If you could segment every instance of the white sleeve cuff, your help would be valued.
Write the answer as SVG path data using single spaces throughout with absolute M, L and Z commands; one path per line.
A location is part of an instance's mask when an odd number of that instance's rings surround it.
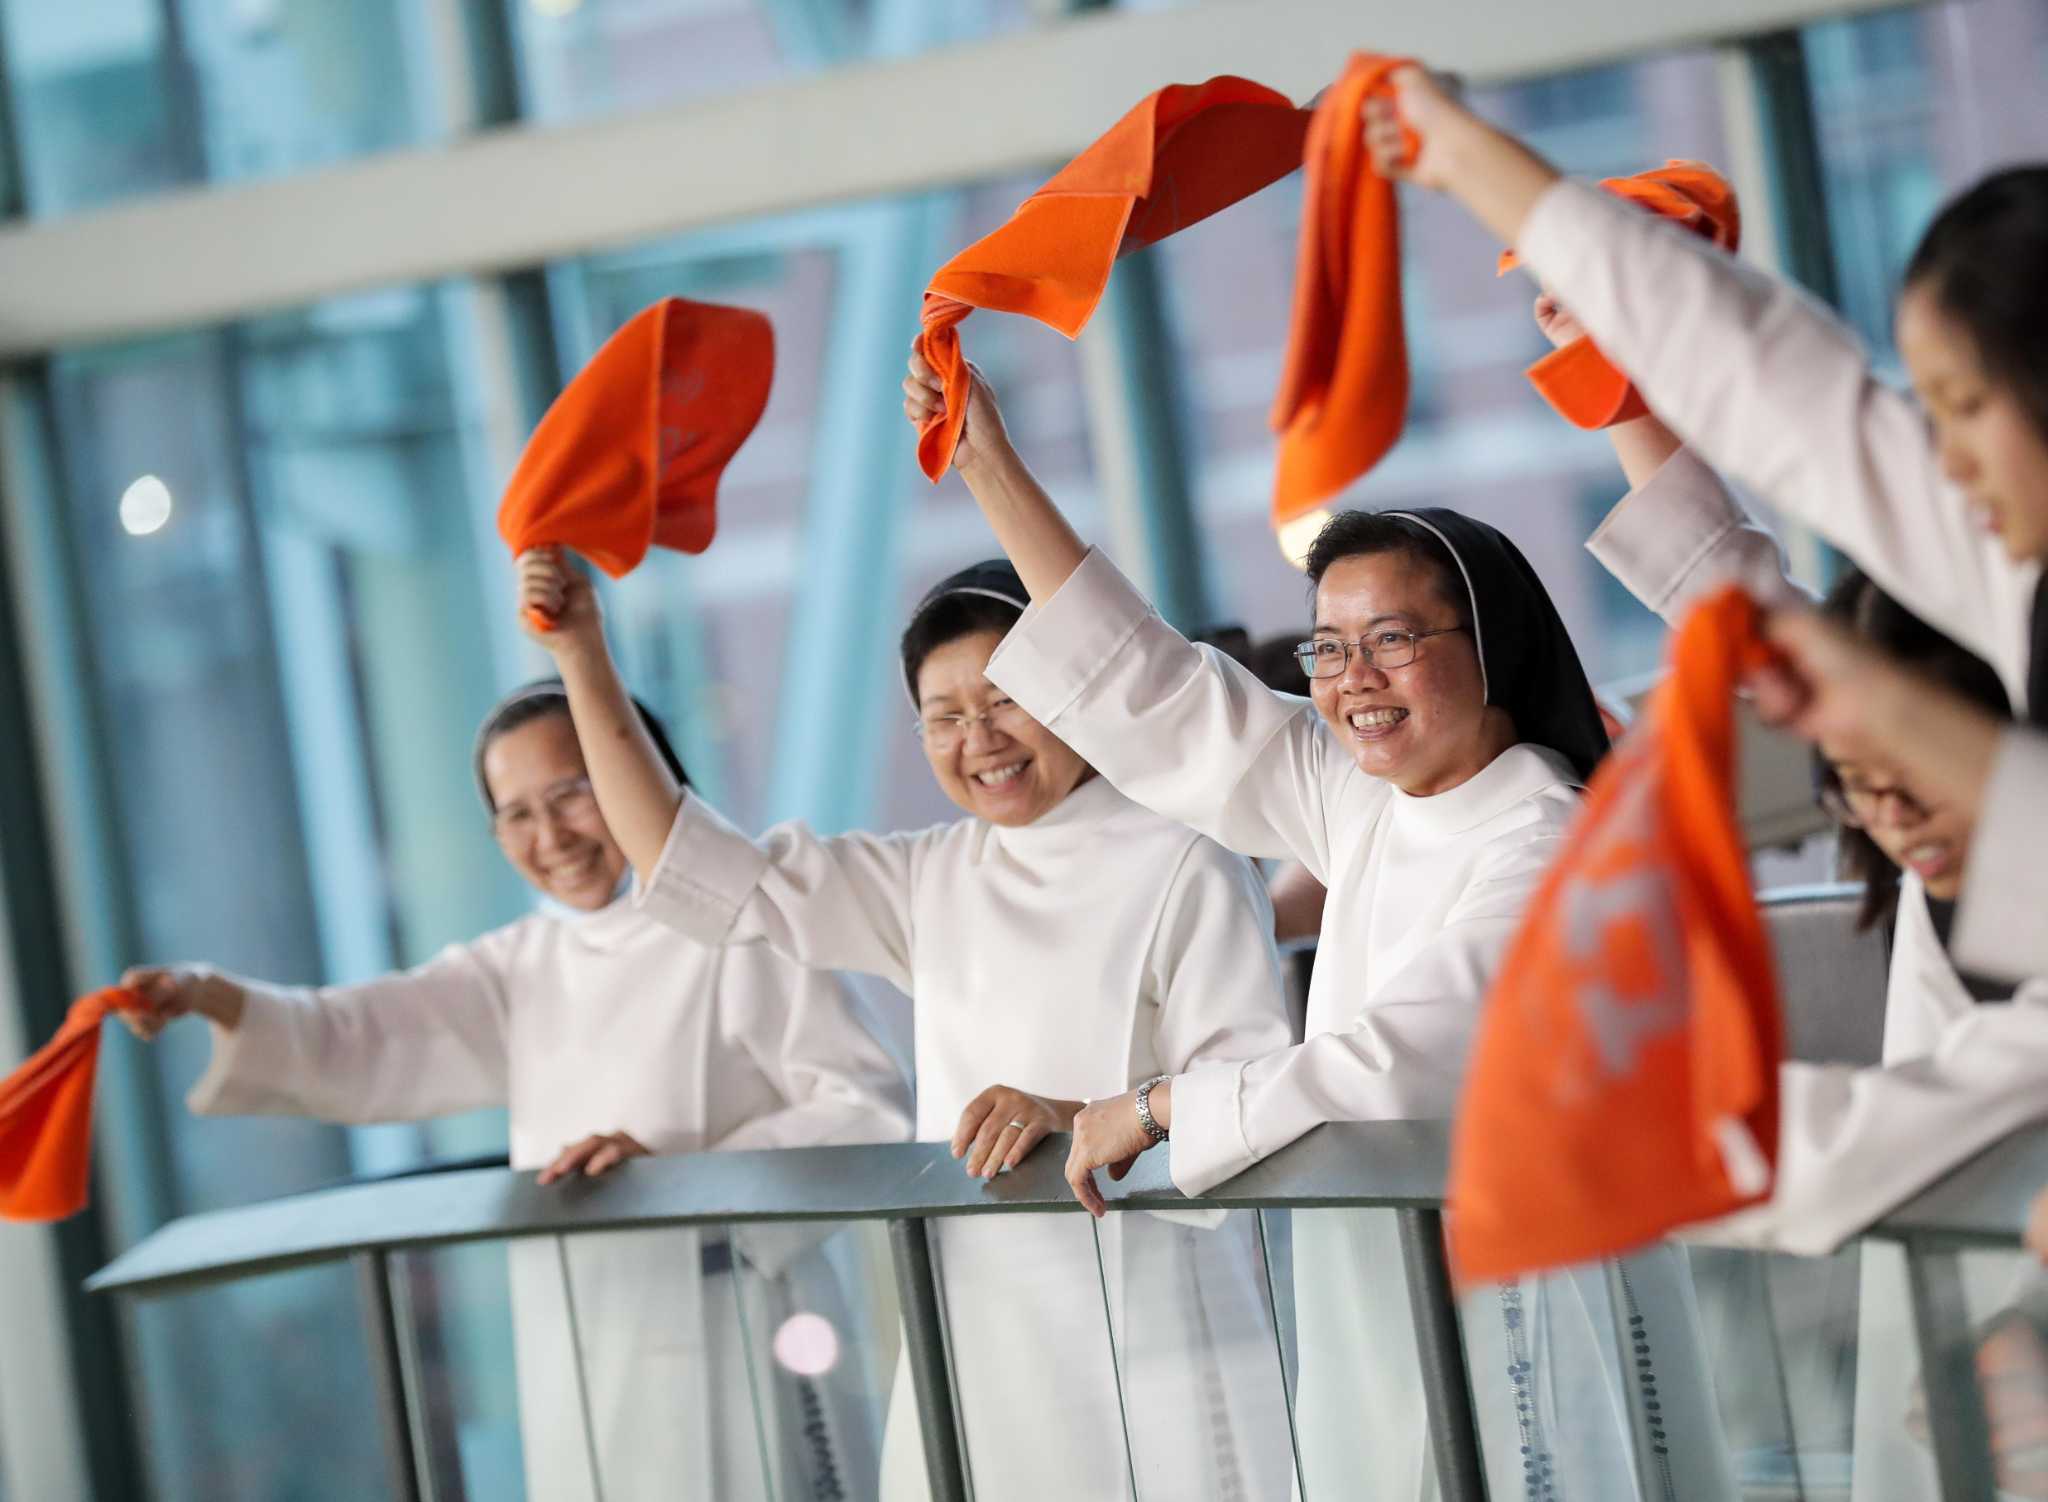
M 310 1004 L 310 993 L 240 981 L 245 1001 L 237 1025 L 231 1029 L 209 1022 L 213 1049 L 206 1069 L 187 1094 L 186 1105 L 196 1115 L 294 1114 L 290 1087 L 296 1056 L 290 1010 Z
M 1711 468 L 1689 450 L 1681 449 L 1615 505 L 1585 545 L 1594 558 L 1648 608 L 1670 622 L 1701 593 L 1727 582 L 1739 583 L 1766 605 L 1797 597 L 1786 578 L 1782 556 L 1771 534 L 1754 525 Z
M 695 795 L 685 791 L 650 882 L 636 885 L 632 900 L 642 913 L 705 944 L 722 944 L 770 864 L 769 856 Z
M 1197 1065 L 1176 1077 L 1173 1083 L 1173 1124 L 1169 1145 L 1171 1178 L 1184 1195 L 1199 1196 L 1259 1161 L 1244 1132 L 1242 1116 L 1242 1061 Z
M 1034 604 L 1008 633 L 987 666 L 987 677 L 1041 723 L 1051 724 L 1080 696 L 1152 613 L 1152 607 L 1107 557 L 1092 547 L 1084 560 L 1048 601 Z
M 1961 966 L 2017 981 L 2048 975 L 2048 898 L 2041 889 L 2041 852 L 2048 847 L 2048 734 L 2014 728 L 2002 736 L 1971 843 L 1955 933 L 1955 955 Z

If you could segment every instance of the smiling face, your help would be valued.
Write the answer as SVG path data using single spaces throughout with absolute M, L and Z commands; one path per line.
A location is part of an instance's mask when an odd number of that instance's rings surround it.
M 1901 356 L 1931 420 L 1933 442 L 1944 474 L 1964 493 L 1977 524 L 1998 537 L 2014 561 L 2048 561 L 2048 442 L 2016 389 L 1987 373 L 1969 331 L 1942 309 L 1931 287 L 1915 282 L 1900 297 L 1895 332 Z
M 1840 807 L 1854 827 L 1863 831 L 1893 864 L 1919 875 L 1929 896 L 1950 901 L 1960 894 L 1972 827 L 1951 808 L 1922 801 L 1890 768 L 1836 757 L 1825 743 L 1821 749 L 1840 791 Z
M 626 869 L 626 859 L 600 815 L 571 718 L 564 711 L 528 721 L 492 739 L 483 755 L 484 777 L 494 803 L 493 830 L 507 859 L 533 887 L 567 906 L 584 911 L 596 911 L 610 902 Z
M 1468 780 L 1514 742 L 1513 725 L 1504 711 L 1486 704 L 1476 644 L 1469 628 L 1418 640 L 1413 663 L 1388 670 L 1371 665 L 1354 649 L 1341 675 L 1310 680 L 1311 697 L 1324 720 L 1348 748 L 1361 770 L 1418 797 L 1444 792 Z M 1446 599 L 1436 567 L 1407 550 L 1341 556 L 1327 567 L 1316 588 L 1315 638 L 1348 641 L 1390 630 L 1423 633 L 1461 626 L 1460 611 Z
M 963 811 L 997 825 L 1019 826 L 1031 824 L 1066 798 L 1092 772 L 1085 762 L 1053 733 L 1001 694 L 985 677 L 986 666 L 1004 637 L 1002 632 L 987 629 L 959 637 L 931 649 L 917 670 L 917 686 L 925 752 L 941 789 Z

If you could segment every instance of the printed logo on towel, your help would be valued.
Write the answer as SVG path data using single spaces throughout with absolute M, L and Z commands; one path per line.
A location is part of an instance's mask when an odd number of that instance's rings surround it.
M 660 474 L 663 480 L 706 435 L 702 429 L 689 423 L 689 408 L 706 393 L 708 382 L 703 370 L 691 370 L 669 376 L 662 381 L 660 399 L 662 422 L 659 435 L 659 458 Z
M 1571 971 L 1572 1005 L 1583 1023 L 1583 1038 L 1559 1053 L 1551 1090 L 1560 1103 L 1580 1102 L 1599 1092 L 1603 1082 L 1628 1077 L 1638 1069 L 1643 1051 L 1658 1040 L 1681 1038 L 1688 1014 L 1682 994 L 1686 961 L 1668 864 L 1652 858 L 1658 844 L 1655 810 L 1660 778 L 1656 761 L 1642 754 L 1640 737 L 1630 737 L 1611 754 L 1628 768 L 1619 794 L 1574 876 L 1559 892 L 1564 958 Z

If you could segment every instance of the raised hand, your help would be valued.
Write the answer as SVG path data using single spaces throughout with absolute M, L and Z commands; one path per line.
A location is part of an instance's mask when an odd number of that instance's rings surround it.
M 1065 1130 L 1078 1104 L 1051 1100 L 1009 1086 L 995 1085 L 982 1090 L 963 1110 L 951 1142 L 952 1156 L 965 1159 L 965 1173 L 989 1181 L 1001 1170 L 1015 1168 L 1050 1133 Z
M 1459 125 L 1473 121 L 1450 80 L 1412 64 L 1392 73 L 1393 95 L 1369 95 L 1361 109 L 1364 143 L 1374 170 L 1383 177 L 1441 191 L 1450 185 L 1449 152 Z M 1410 156 L 1410 131 L 1414 138 L 1415 152 Z
M 967 366 L 970 382 L 967 419 L 953 457 L 953 468 L 967 476 L 992 459 L 999 459 L 1010 446 L 1006 429 L 991 388 L 979 369 L 970 361 Z M 915 427 L 946 413 L 944 381 L 914 346 L 909 356 L 908 373 L 903 383 L 905 416 Z
M 529 550 L 516 560 L 521 621 L 527 635 L 552 654 L 585 648 L 602 641 L 602 611 L 595 590 L 585 570 L 564 548 L 549 546 Z
M 1576 318 L 1551 294 L 1544 292 L 1535 299 L 1533 310 L 1534 319 L 1540 331 L 1553 346 L 1562 347 L 1584 336 L 1586 331 Z
M 599 1177 L 631 1157 L 650 1155 L 650 1150 L 624 1131 L 588 1136 L 563 1148 L 554 1160 L 539 1173 L 537 1181 L 542 1187 L 579 1174 L 585 1177 Z

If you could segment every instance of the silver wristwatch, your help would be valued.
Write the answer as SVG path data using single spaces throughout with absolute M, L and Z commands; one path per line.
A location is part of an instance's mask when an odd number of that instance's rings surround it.
M 1136 1110 L 1140 1126 L 1154 1145 L 1169 1139 L 1169 1131 L 1157 1123 L 1150 1110 L 1149 1097 L 1154 1086 L 1170 1079 L 1171 1075 L 1161 1074 L 1145 1081 L 1138 1088 L 1136 1094 Z

